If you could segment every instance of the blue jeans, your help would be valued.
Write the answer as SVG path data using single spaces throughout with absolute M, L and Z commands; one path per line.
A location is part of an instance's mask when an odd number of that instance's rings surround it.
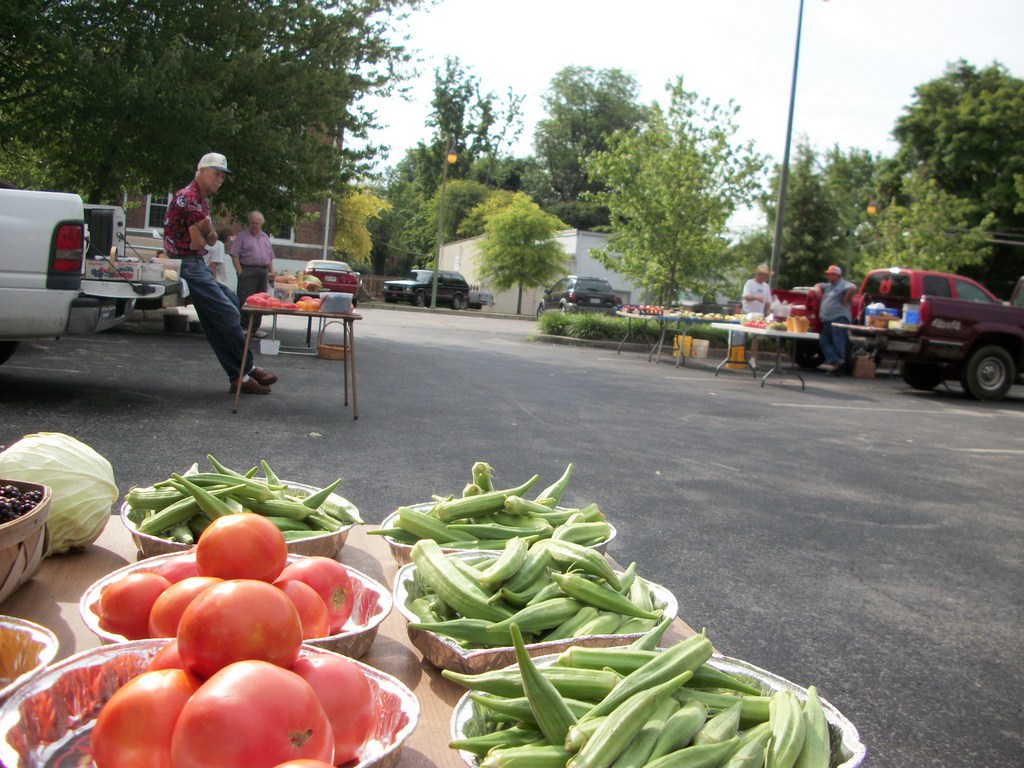
M 240 311 L 237 299 L 227 287 L 214 279 L 209 269 L 202 260 L 182 260 L 181 277 L 187 282 L 191 300 L 208 341 L 230 382 L 237 379 L 242 361 L 242 354 L 245 344 L 245 334 L 240 325 Z M 250 371 L 255 365 L 250 351 L 246 358 L 245 372 Z
M 847 323 L 851 321 L 844 319 L 838 319 L 834 321 L 822 321 L 822 326 L 819 337 L 819 345 L 827 363 L 831 365 L 844 365 L 847 339 L 847 332 L 843 329 L 833 328 L 833 322 Z

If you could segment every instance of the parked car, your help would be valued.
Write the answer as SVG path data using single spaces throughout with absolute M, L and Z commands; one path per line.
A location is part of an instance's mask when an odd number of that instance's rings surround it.
M 586 311 L 601 312 L 607 314 L 614 314 L 619 304 L 618 296 L 606 278 L 569 275 L 555 283 L 552 287 L 544 290 L 544 297 L 537 307 L 537 317 L 549 310 L 556 310 L 564 313 Z
M 352 295 L 352 302 L 355 307 L 358 292 L 362 282 L 361 277 L 357 272 L 353 271 L 347 263 L 333 260 L 309 260 L 304 269 L 305 273 L 316 277 L 320 281 L 324 291 L 348 293 Z
M 415 269 L 406 279 L 385 281 L 383 293 L 385 303 L 395 303 L 406 301 L 418 307 L 430 306 L 433 293 L 434 271 L 427 269 Z M 470 289 L 467 281 L 459 272 L 442 270 L 437 273 L 437 305 L 446 304 L 457 310 L 466 308 L 470 295 Z

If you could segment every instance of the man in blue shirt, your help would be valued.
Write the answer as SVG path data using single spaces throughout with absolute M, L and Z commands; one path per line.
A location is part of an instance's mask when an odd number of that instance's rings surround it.
M 819 345 L 825 358 L 825 368 L 828 375 L 837 376 L 845 364 L 847 336 L 846 330 L 834 327 L 833 323 L 850 323 L 852 299 L 856 291 L 856 286 L 851 282 L 842 278 L 842 269 L 836 265 L 830 265 L 825 272 L 827 282 L 817 284 L 811 288 L 810 292 L 820 296 L 819 318 L 821 322 Z

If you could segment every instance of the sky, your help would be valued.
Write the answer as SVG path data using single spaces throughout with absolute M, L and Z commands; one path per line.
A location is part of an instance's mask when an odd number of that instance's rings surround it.
M 441 0 L 435 8 L 414 14 L 405 25 L 411 50 L 418 51 L 420 75 L 413 83 L 414 100 L 406 103 L 397 97 L 371 103 L 386 128 L 372 138 L 392 148 L 387 164 L 394 164 L 416 143 L 431 138 L 424 123 L 429 115 L 435 69 L 442 67 L 446 56 L 458 57 L 466 71 L 478 77 L 482 89 L 502 96 L 510 89 L 524 96 L 525 130 L 512 155 L 531 155 L 534 124 L 545 115 L 542 98 L 556 72 L 567 66 L 619 69 L 638 80 L 641 103 L 667 102 L 666 84 L 682 74 L 684 88 L 723 106 L 731 100 L 740 107 L 738 139 L 754 141 L 756 151 L 782 162 L 793 74 L 800 0 L 635 0 L 611 3 L 606 0 Z M 890 135 L 897 119 L 913 101 L 915 87 L 943 76 L 948 64 L 963 59 L 979 69 L 998 61 L 1015 77 L 1024 77 L 1024 0 L 805 0 L 793 120 L 793 145 L 804 139 L 818 150 L 859 148 L 890 157 L 897 148 Z

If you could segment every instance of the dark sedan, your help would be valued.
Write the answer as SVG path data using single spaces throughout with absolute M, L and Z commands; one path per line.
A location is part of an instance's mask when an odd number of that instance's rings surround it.
M 608 280 L 598 277 L 586 277 L 571 275 L 560 280 L 549 289 L 545 289 L 543 298 L 538 306 L 537 313 L 538 318 L 544 311 L 555 310 L 562 312 L 599 312 L 607 314 L 614 314 L 619 304 L 618 297 Z

